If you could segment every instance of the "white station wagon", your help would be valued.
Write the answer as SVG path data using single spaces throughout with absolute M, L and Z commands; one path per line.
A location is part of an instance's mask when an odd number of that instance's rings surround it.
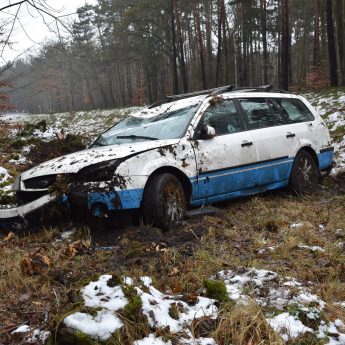
M 315 110 L 304 97 L 272 90 L 270 86 L 255 88 L 234 88 L 230 86 L 211 90 L 169 97 L 163 101 L 128 117 L 101 134 L 88 149 L 49 161 L 21 174 L 17 179 L 14 186 L 16 193 L 28 203 L 13 209 L 0 211 L 0 221 L 21 217 L 50 203 L 56 196 L 47 190 L 60 181 L 65 181 L 69 191 L 65 197 L 72 207 L 81 207 L 95 216 L 101 216 L 120 210 L 140 209 L 146 220 L 164 229 L 172 228 L 180 223 L 188 208 L 289 186 L 298 194 L 310 193 L 315 189 L 321 176 L 330 172 L 333 162 L 333 149 L 327 127 Z

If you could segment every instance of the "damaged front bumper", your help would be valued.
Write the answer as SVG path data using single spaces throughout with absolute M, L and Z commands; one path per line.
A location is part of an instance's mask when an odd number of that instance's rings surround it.
M 57 198 L 57 196 L 53 194 L 47 194 L 35 200 L 24 205 L 12 208 L 4 209 L 0 209 L 0 223 L 8 222 L 17 220 L 24 219 L 29 215 L 34 212 L 41 209 L 55 201 Z

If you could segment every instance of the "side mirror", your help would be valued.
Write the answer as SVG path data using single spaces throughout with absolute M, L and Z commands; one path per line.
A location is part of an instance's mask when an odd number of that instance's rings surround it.
M 204 125 L 201 130 L 200 133 L 200 139 L 211 139 L 215 137 L 216 136 L 216 132 L 214 128 L 213 127 L 208 125 Z

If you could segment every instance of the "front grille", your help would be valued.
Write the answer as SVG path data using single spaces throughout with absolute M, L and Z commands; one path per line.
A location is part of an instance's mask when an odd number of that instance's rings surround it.
M 56 175 L 48 175 L 46 176 L 38 177 L 26 180 L 24 183 L 26 189 L 31 189 L 36 190 L 34 189 L 40 190 L 44 190 L 49 188 L 56 180 Z

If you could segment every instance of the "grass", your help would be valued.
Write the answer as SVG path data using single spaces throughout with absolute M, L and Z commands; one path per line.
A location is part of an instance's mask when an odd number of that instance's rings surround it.
M 0 324 L 5 331 L 11 324 L 36 323 L 54 331 L 60 316 L 72 309 L 78 299 L 78 290 L 99 275 L 115 271 L 113 280 L 117 282 L 119 274 L 129 276 L 135 279 L 145 275 L 153 277 L 154 285 L 163 291 L 173 291 L 186 296 L 186 300 L 192 300 L 204 290 L 206 279 L 223 269 L 237 270 L 243 267 L 255 267 L 274 271 L 283 276 L 291 276 L 306 284 L 312 283 L 312 290 L 328 303 L 324 314 L 327 320 L 345 319 L 344 309 L 334 302 L 345 301 L 345 252 L 339 246 L 345 239 L 345 196 L 337 182 L 330 177 L 319 192 L 312 197 L 298 198 L 281 191 L 225 203 L 219 206 L 224 214 L 186 222 L 180 234 L 162 234 L 158 240 L 170 243 L 164 251 L 157 250 L 157 232 L 145 227 L 142 233 L 134 229 L 123 232 L 107 228 L 106 239 L 116 246 L 113 250 L 99 250 L 74 257 L 67 256 L 68 242 L 54 242 L 62 229 L 47 229 L 25 236 L 17 236 L 11 243 L 1 244 L 0 259 L 1 264 L 0 273 Z M 267 325 L 263 316 L 265 309 L 254 304 L 249 307 L 237 307 L 225 300 L 221 307 L 221 316 L 212 334 L 220 344 L 228 344 L 231 338 L 232 344 L 257 343 L 258 339 L 264 344 L 281 344 L 280 340 Z M 139 328 L 135 328 L 131 314 L 140 315 L 140 304 L 134 292 L 129 289 L 125 292 L 131 301 L 123 316 L 126 325 L 119 336 L 125 345 L 134 339 L 130 334 L 145 336 L 145 320 L 141 320 Z M 38 248 L 53 261 L 53 265 L 38 276 L 23 276 L 20 267 L 21 258 Z M 213 297 L 223 296 L 224 286 L 212 286 L 210 279 L 206 285 L 206 295 Z M 83 227 L 73 236 L 88 241 L 95 233 Z M 322 246 L 327 252 L 317 252 L 298 248 L 298 244 Z M 175 318 L 180 311 L 177 306 L 170 311 Z M 188 241 L 182 243 L 178 238 L 191 234 Z M 291 228 L 291 223 L 303 223 L 301 227 Z M 135 246 L 130 245 L 132 235 L 136 237 Z M 44 321 L 46 311 L 48 311 L 48 321 Z M 320 230 L 320 224 L 324 225 L 324 230 Z M 148 238 L 151 230 L 153 236 Z

